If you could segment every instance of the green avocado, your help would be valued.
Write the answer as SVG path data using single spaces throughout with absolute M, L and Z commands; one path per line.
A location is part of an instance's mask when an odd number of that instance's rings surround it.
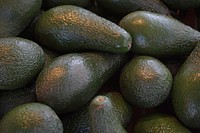
M 0 41 L 0 90 L 11 90 L 24 87 L 25 86 L 33 81 L 37 76 L 43 67 L 45 62 L 45 57 L 44 53 L 42 49 L 39 45 L 32 41 L 23 38 L 15 37 L 8 37 L 4 38 L 1 38 Z
M 0 38 L 5 37 L 11 37 L 19 35 L 26 27 L 29 23 L 33 20 L 40 10 L 42 4 L 42 0 L 1 0 L 0 3 Z
M 20 105 L 13 109 L 9 112 L 1 119 L 0 124 L 0 132 L 3 133 L 63 133 L 63 127 L 62 123 L 57 115 L 49 106 L 39 103 L 28 103 Z
M 134 53 L 142 55 L 147 55 L 156 57 L 161 58 L 166 58 L 187 55 L 191 54 L 190 53 L 194 48 L 199 41 L 200 43 L 200 32 L 194 29 L 169 16 L 168 16 L 161 14 L 145 11 L 138 11 L 130 13 L 121 20 L 119 25 L 131 34 L 133 43 L 132 46 L 131 51 Z
M 115 53 L 126 53 L 130 50 L 132 41 L 130 34 L 120 27 L 112 22 L 101 17 L 95 14 L 88 10 L 84 9 L 80 7 L 69 5 L 63 5 L 52 8 L 41 15 L 36 24 L 35 29 L 35 35 L 37 40 L 43 45 L 47 47 L 61 52 L 66 53 L 89 51 L 101 51 Z
M 198 45 L 197 45 L 185 62 L 181 67 L 176 75 L 174 79 L 172 93 L 172 101 L 174 110 L 179 120 L 185 125 L 191 128 L 200 128 L 200 92 L 199 94 L 200 88 L 200 46 Z
M 85 104 L 90 101 L 90 100 L 106 81 L 124 64 L 126 60 L 126 56 L 122 55 L 107 53 L 72 53 L 70 54 L 63 55 L 56 58 L 52 61 L 45 67 L 43 69 L 39 75 L 36 82 L 36 93 L 38 101 L 42 103 L 46 104 L 53 108 L 57 113 L 65 113 L 76 110 Z

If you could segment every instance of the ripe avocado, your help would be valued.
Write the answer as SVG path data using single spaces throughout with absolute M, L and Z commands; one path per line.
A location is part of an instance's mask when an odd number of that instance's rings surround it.
M 35 83 L 32 83 L 32 84 L 22 88 L 13 90 L 1 90 L 0 93 L 0 118 L 1 118 L 8 112 L 14 108 L 22 104 L 33 102 L 36 102 L 37 101 L 35 91 Z
M 198 45 L 197 45 L 185 62 L 181 67 L 176 75 L 174 79 L 172 93 L 172 101 L 175 112 L 179 120 L 184 124 L 189 127 L 194 128 L 200 128 L 200 92 L 199 94 L 200 88 L 200 77 L 199 79 L 200 73 L 200 46 Z
M 72 53 L 66 55 L 60 56 L 55 59 L 48 65 L 42 70 L 37 79 L 36 84 L 36 93 L 38 101 L 46 104 L 53 108 L 57 113 L 66 113 L 77 109 L 87 103 L 95 94 L 108 79 L 117 71 L 118 71 L 122 64 L 124 64 L 127 56 L 108 53 Z
M 144 108 L 148 108 L 155 107 L 159 105 L 165 101 L 168 97 L 172 86 L 173 79 L 171 73 L 167 67 L 161 62 L 155 58 L 154 57 L 146 56 L 140 56 L 136 57 L 131 60 L 126 64 L 121 72 L 120 79 L 120 86 L 121 92 L 125 99 L 133 105 L 140 106 L 138 107 Z
M 134 128 L 134 133 L 191 133 L 191 131 L 190 131 L 179 122 L 176 118 L 176 117 L 166 114 L 165 114 L 153 113 L 155 114 L 151 114 L 144 116 L 138 120 Z
M 95 14 L 88 10 L 84 9 L 80 7 L 69 5 L 64 5 L 62 6 L 54 7 L 42 14 L 38 20 L 35 27 L 35 35 L 37 40 L 43 45 L 54 50 L 60 51 L 66 53 L 78 52 L 87 51 L 102 51 L 116 53 L 125 53 L 129 51 L 131 47 L 132 39 L 129 33 L 128 33 L 123 29 L 117 25 L 112 22 L 105 19 Z
M 18 106 L 9 112 L 1 119 L 0 124 L 0 132 L 3 133 L 63 133 L 63 127 L 62 123 L 55 112 L 49 107 L 46 105 L 38 103 L 28 103 Z
M 119 25 L 131 34 L 133 43 L 132 46 L 131 51 L 137 54 L 148 55 L 160 58 L 165 57 L 173 57 L 187 55 L 192 51 L 198 42 L 200 42 L 200 32 L 197 31 L 188 26 L 173 18 L 168 16 L 156 13 L 144 11 L 137 11 L 132 13 L 131 13 L 126 16 L 121 20 Z
M 5 38 L 0 38 L 0 90 L 10 90 L 24 87 L 26 85 L 32 82 L 34 78 L 36 78 L 38 74 L 41 70 L 43 67 L 45 60 L 44 52 L 40 46 L 34 42 L 23 38 L 15 37 L 9 37 Z
M 120 120 L 116 116 L 116 114 L 113 108 L 113 106 L 109 98 L 105 96 L 99 96 L 101 95 L 97 96 L 91 101 L 89 108 L 89 113 L 90 125 L 90 129 L 91 133 L 126 133 L 126 131 L 121 124 Z
M 19 35 L 25 28 L 34 18 L 40 10 L 42 4 L 42 0 L 1 0 L 0 3 L 0 38 L 5 37 L 11 37 Z
M 85 105 L 77 110 L 73 112 L 61 115 L 60 117 L 63 124 L 64 129 L 64 133 L 90 133 L 89 122 L 89 103 Z M 128 125 L 131 119 L 133 112 L 131 106 L 125 101 L 120 93 L 116 92 L 109 92 L 105 94 L 110 100 L 113 106 L 114 112 L 115 110 L 116 115 L 120 121 L 123 127 L 126 128 Z

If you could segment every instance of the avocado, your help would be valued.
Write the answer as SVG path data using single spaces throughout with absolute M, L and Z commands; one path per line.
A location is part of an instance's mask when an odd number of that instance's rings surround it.
M 200 1 L 198 0 L 162 0 L 167 6 L 173 9 L 187 10 L 187 9 L 191 8 L 195 8 L 200 7 Z
M 157 59 L 153 57 L 147 56 L 138 56 L 129 61 L 124 67 L 121 72 L 120 77 L 120 88 L 121 92 L 125 99 L 133 105 L 137 106 L 141 108 L 150 108 L 155 107 L 159 105 L 165 101 L 168 97 L 172 86 L 173 79 L 171 73 L 167 67 L 161 62 Z
M 172 93 L 172 99 L 173 107 L 178 118 L 183 124 L 189 127 L 194 128 L 200 128 L 200 92 L 199 94 L 200 88 L 200 77 L 199 79 L 200 73 L 200 46 L 198 45 L 197 45 L 185 62 L 181 67 L 176 75 L 174 79 Z
M 156 13 L 144 11 L 137 11 L 132 13 L 131 13 L 126 16 L 121 20 L 119 25 L 132 35 L 133 42 L 131 50 L 131 51 L 137 54 L 153 56 L 159 58 L 167 58 L 179 56 L 189 55 L 190 53 L 194 48 L 199 41 L 200 43 L 200 33 L 194 29 L 188 26 L 173 18 L 168 16 Z
M 156 113 L 152 113 L 154 114 L 149 114 L 145 116 L 144 116 L 137 121 L 135 126 L 134 129 L 133 133 L 191 133 L 191 131 L 182 125 L 174 116 L 166 114 Z
M 87 103 L 87 104 L 77 110 L 74 111 L 66 114 L 61 115 L 60 117 L 63 124 L 64 129 L 64 133 L 90 133 L 89 118 L 89 103 Z M 107 96 L 110 100 L 112 104 L 117 117 L 120 121 L 123 127 L 126 128 L 130 122 L 131 118 L 132 118 L 133 112 L 131 107 L 129 103 L 126 102 L 120 93 L 116 92 L 109 92 L 104 95 L 105 96 Z
M 109 98 L 108 97 L 99 95 L 100 96 L 96 96 L 91 102 L 89 108 L 89 113 L 90 125 L 90 129 L 91 133 L 126 133 L 126 131 L 121 124 L 121 123 L 117 117 L 116 118 L 116 114 L 113 108 L 113 106 Z
M 170 13 L 170 12 L 166 5 L 164 4 L 159 0 L 96 0 L 97 4 L 101 7 L 113 13 L 118 14 L 122 14 L 127 15 L 129 13 L 140 10 L 149 11 L 150 11 L 167 15 L 171 14 Z
M 37 101 L 35 91 L 35 85 L 34 83 L 30 83 L 32 84 L 25 87 L 19 89 L 11 90 L 1 90 L 0 93 L 0 118 L 1 118 L 8 112 L 14 108 L 22 104 L 33 102 L 36 102 Z
M 29 1 L 21 0 L 1 0 L 0 3 L 0 38 L 7 37 L 11 37 L 19 35 L 25 28 L 34 18 L 40 10 L 42 4 L 42 0 L 27 0 Z
M 63 127 L 62 123 L 55 112 L 48 106 L 43 104 L 37 103 L 25 103 L 27 104 L 20 105 L 13 109 L 9 112 L 1 119 L 0 124 L 0 132 L 3 133 L 63 133 Z
M 132 40 L 130 34 L 120 27 L 112 22 L 105 19 L 95 14 L 88 10 L 84 9 L 80 7 L 69 5 L 61 5 L 63 6 L 58 6 L 50 9 L 43 14 L 38 20 L 35 27 L 35 35 L 37 40 L 43 45 L 47 47 L 64 53 L 97 51 L 101 51 L 115 53 L 125 53 L 129 51 L 131 46 Z
M 89 6 L 90 2 L 90 0 L 43 0 L 43 3 L 44 7 L 48 9 L 51 8 L 61 5 L 75 5 L 80 7 L 84 7 L 85 8 Z
M 38 101 L 48 105 L 52 108 L 58 113 L 65 113 L 76 110 L 85 104 L 90 101 L 90 100 L 106 81 L 124 64 L 126 60 L 126 56 L 122 55 L 107 53 L 91 53 L 72 53 L 60 56 L 51 61 L 48 66 L 44 67 L 37 79 L 36 84 L 36 93 Z
M 0 90 L 12 90 L 14 89 L 21 88 L 32 82 L 34 78 L 36 78 L 39 73 L 43 67 L 45 59 L 44 53 L 42 49 L 39 45 L 32 41 L 23 38 L 15 37 L 7 37 L 5 38 L 0 38 L 0 86 Z

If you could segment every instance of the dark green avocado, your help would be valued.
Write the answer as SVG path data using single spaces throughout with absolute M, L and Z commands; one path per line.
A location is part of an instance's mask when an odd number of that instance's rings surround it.
M 11 37 L 19 35 L 25 28 L 34 18 L 40 10 L 42 4 L 42 0 L 1 0 L 0 3 L 0 38 L 5 37 Z
M 55 58 L 50 64 L 43 68 L 43 69 L 39 75 L 36 82 L 36 93 L 38 101 L 42 103 L 46 104 L 53 108 L 57 113 L 65 113 L 76 110 L 85 104 L 90 101 L 90 100 L 106 81 L 125 63 L 126 57 L 127 56 L 108 53 L 73 53 L 61 56 Z
M 84 9 L 80 7 L 69 5 L 62 5 L 64 6 L 59 6 L 52 8 L 44 13 L 38 20 L 35 27 L 35 35 L 37 40 L 43 45 L 49 48 L 65 53 L 80 52 L 87 51 L 101 51 L 115 53 L 126 53 L 130 50 L 132 41 L 130 34 L 120 27 L 112 22 L 101 17 L 95 14 L 88 10 Z
M 116 114 L 113 108 L 113 106 L 109 98 L 105 96 L 99 96 L 101 95 L 97 96 L 91 101 L 89 108 L 89 113 L 90 125 L 90 129 L 91 133 L 127 133 L 126 131 L 121 124 L 120 120 L 116 117 Z
M 175 112 L 179 120 L 185 125 L 191 128 L 195 128 L 199 129 L 200 127 L 200 92 L 200 65 L 200 46 L 198 45 L 197 45 L 185 62 L 181 67 L 175 77 L 174 80 L 172 92 L 172 101 Z
M 134 128 L 134 129 L 133 133 L 191 133 L 191 131 L 182 125 L 177 119 L 177 118 L 171 115 L 166 114 L 154 113 L 155 114 L 151 114 L 144 116 L 138 120 Z
M 23 38 L 15 37 L 9 37 L 5 38 L 1 38 L 0 41 L 0 90 L 11 90 L 24 87 L 25 86 L 33 81 L 37 76 L 43 67 L 45 62 L 45 56 L 43 51 L 41 47 L 36 43 L 32 41 Z
M 1 119 L 0 124 L 0 132 L 3 133 L 63 133 L 63 127 L 62 123 L 57 115 L 49 106 L 39 103 L 25 103 L 27 104 L 23 104 L 16 107 L 10 111 Z
M 126 16 L 121 20 L 119 25 L 131 34 L 133 42 L 131 50 L 134 53 L 142 55 L 148 55 L 153 56 L 159 58 L 166 58 L 187 55 L 191 54 L 190 53 L 194 48 L 199 41 L 200 43 L 200 33 L 194 29 L 169 16 L 164 15 L 156 13 L 144 11 L 137 11 L 131 13 Z

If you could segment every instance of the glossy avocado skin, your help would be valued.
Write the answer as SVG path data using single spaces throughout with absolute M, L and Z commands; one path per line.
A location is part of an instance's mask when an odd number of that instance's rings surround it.
M 66 113 L 77 109 L 87 103 L 101 87 L 121 66 L 124 62 L 126 57 L 124 55 L 120 55 L 108 53 L 73 53 L 61 56 L 55 59 L 47 66 L 42 70 L 37 79 L 36 84 L 36 93 L 38 101 L 46 104 L 53 108 L 57 113 Z
M 173 57 L 187 55 L 193 50 L 196 45 L 200 40 L 200 33 L 190 27 L 171 17 L 160 14 L 144 11 L 137 11 L 132 13 L 131 13 L 124 17 L 121 21 L 119 25 L 131 34 L 133 42 L 132 46 L 131 51 L 137 54 L 143 54 L 152 56 L 160 58 Z
M 191 8 L 196 8 L 200 6 L 200 0 L 162 0 L 165 4 L 166 2 L 166 5 L 170 7 L 170 8 L 177 9 L 185 10 Z
M 40 46 L 34 42 L 23 38 L 15 37 L 8 37 L 6 38 L 1 38 L 0 41 L 0 90 L 11 90 L 21 88 L 32 82 L 37 76 L 43 67 L 45 60 L 44 52 Z
M 43 3 L 46 8 L 50 8 L 55 7 L 61 5 L 74 5 L 82 7 L 86 7 L 90 4 L 90 0 L 43 0 Z
M 32 84 L 23 88 L 12 90 L 1 90 L 0 93 L 0 118 L 1 118 L 8 112 L 14 108 L 22 104 L 26 103 L 35 102 L 37 101 L 35 92 L 35 88 L 34 84 Z
M 80 7 L 69 5 L 62 5 L 64 6 L 59 6 L 51 9 L 44 13 L 39 19 L 36 24 L 35 31 L 36 39 L 43 45 L 49 48 L 62 52 L 67 53 L 85 51 L 103 51 L 115 53 L 125 53 L 129 51 L 131 46 L 132 40 L 131 35 L 123 29 L 117 25 L 87 10 Z
M 64 133 L 90 133 L 89 118 L 89 103 L 87 104 L 75 111 L 70 113 L 61 115 L 60 117 L 64 127 Z M 110 100 L 113 106 L 114 112 L 115 110 L 116 115 L 120 121 L 123 127 L 126 128 L 128 125 L 132 117 L 133 113 L 132 109 L 130 105 L 130 104 L 125 101 L 120 93 L 116 92 L 109 92 L 105 94 Z
M 167 133 L 191 133 L 191 131 L 190 131 L 179 122 L 176 118 L 176 117 L 166 114 L 165 114 L 153 113 L 155 114 L 150 114 L 143 117 L 138 120 L 137 123 L 134 128 L 134 133 Z
M 165 65 L 154 57 L 146 56 L 138 56 L 129 61 L 124 67 L 121 72 L 120 77 L 120 89 L 122 94 L 127 101 L 133 105 L 137 106 L 141 108 L 150 108 L 155 107 L 159 105 L 165 101 L 168 97 L 172 86 L 173 79 L 171 73 Z
M 1 0 L 0 3 L 0 38 L 5 37 L 11 37 L 16 36 L 23 31 L 23 30 L 34 18 L 40 10 L 42 4 L 42 0 L 30 0 L 26 1 L 22 0 Z
M 0 124 L 0 132 L 3 133 L 63 133 L 63 127 L 62 123 L 55 112 L 48 106 L 43 104 L 31 102 L 32 103 L 28 103 L 20 105 L 13 109 L 9 112 L 1 119 Z
M 89 113 L 90 125 L 90 129 L 91 133 L 127 133 L 126 131 L 121 124 L 121 123 L 117 117 L 116 118 L 116 113 L 114 112 L 112 104 L 109 98 L 105 96 L 96 96 L 91 102 L 89 108 Z
M 175 112 L 179 120 L 184 124 L 189 127 L 194 128 L 200 128 L 200 105 L 199 107 L 200 101 L 200 92 L 199 94 L 200 88 L 200 80 L 199 76 L 200 68 L 200 61 L 199 63 L 200 57 L 200 46 L 198 45 L 197 45 L 185 62 L 179 70 L 174 80 L 172 92 L 172 101 Z
M 159 0 L 116 0 L 96 0 L 97 4 L 109 11 L 114 12 L 112 13 L 126 14 L 131 13 L 131 12 L 140 10 L 149 11 L 155 12 L 163 14 L 168 15 L 170 14 L 169 9 Z

